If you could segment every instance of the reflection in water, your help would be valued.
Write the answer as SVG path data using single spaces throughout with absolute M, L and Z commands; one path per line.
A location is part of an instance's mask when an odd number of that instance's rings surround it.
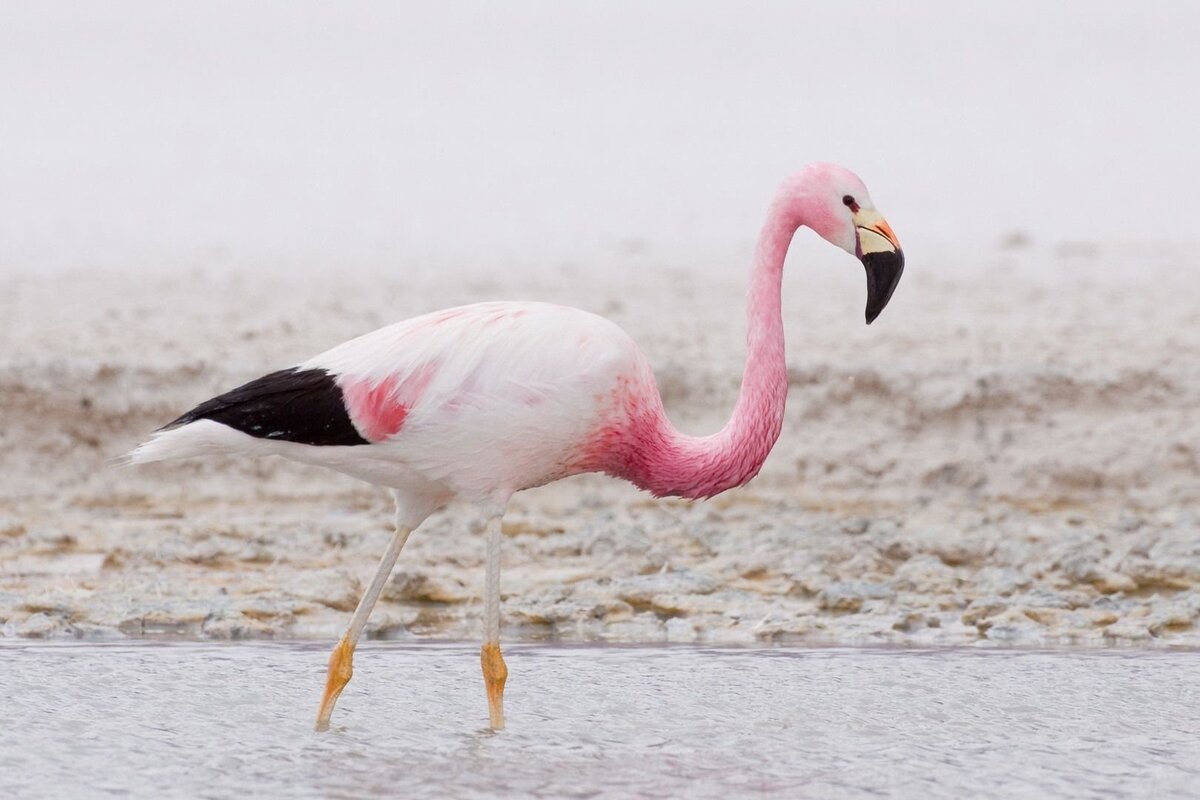
M 897 797 L 936 797 L 1155 796 L 1187 796 L 1200 778 L 1200 656 L 1193 652 L 1050 652 L 555 647 L 511 647 L 507 731 L 496 736 L 486 730 L 486 705 L 475 646 L 365 644 L 356 658 L 356 672 L 327 735 L 310 730 L 324 675 L 327 649 L 310 645 L 190 644 L 53 645 L 21 642 L 0 645 L 0 690 L 7 702 L 0 732 L 0 797 L 88 797 L 111 793 L 143 797 L 544 796 L 732 797 L 756 793 L 825 798 L 878 792 Z

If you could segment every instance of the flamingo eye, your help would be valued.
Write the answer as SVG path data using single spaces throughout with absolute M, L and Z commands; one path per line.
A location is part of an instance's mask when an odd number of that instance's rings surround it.
M 849 208 L 853 213 L 857 213 L 859 209 L 859 205 L 851 195 L 845 195 L 842 199 L 843 204 Z

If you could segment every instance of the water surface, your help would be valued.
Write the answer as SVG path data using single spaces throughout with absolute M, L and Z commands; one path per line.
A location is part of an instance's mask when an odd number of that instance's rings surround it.
M 310 731 L 328 654 L 325 646 L 266 644 L 53 644 L 17 642 L 0 645 L 0 689 L 6 701 L 0 733 L 1 797 L 471 797 L 863 797 L 1187 797 L 1200 785 L 1200 658 L 1196 652 L 1049 652 L 941 650 L 516 646 L 509 648 L 508 730 L 498 735 L 485 730 L 486 706 L 474 645 L 365 644 L 356 657 L 356 672 L 327 735 Z

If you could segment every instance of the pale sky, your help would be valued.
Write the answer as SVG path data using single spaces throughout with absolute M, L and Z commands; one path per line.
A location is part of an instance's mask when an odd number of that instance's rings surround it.
M 444 12 L 438 4 L 289 2 L 271 3 L 5 3 L 0 12 L 0 270 L 274 264 L 350 266 L 422 259 L 532 265 L 611 258 L 631 249 L 691 254 L 700 260 L 748 248 L 779 178 L 809 160 L 834 160 L 859 172 L 908 248 L 990 247 L 1015 230 L 1038 241 L 1198 241 L 1200 162 L 1200 7 L 1192 3 L 1063 2 L 781 3 L 475 3 Z

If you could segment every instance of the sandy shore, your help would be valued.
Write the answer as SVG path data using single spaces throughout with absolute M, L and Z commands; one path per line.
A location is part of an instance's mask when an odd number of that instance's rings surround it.
M 1200 318 L 1185 253 L 1162 246 L 997 249 L 953 279 L 911 268 L 887 313 L 871 328 L 862 326 L 862 276 L 838 259 L 793 269 L 784 287 L 792 387 L 783 437 L 757 481 L 708 503 L 658 501 L 607 478 L 583 477 L 517 496 L 506 522 L 503 583 L 508 636 L 630 641 L 777 641 L 968 643 L 1200 644 Z M 431 269 L 340 275 L 239 274 L 8 276 L 0 286 L 0 634 L 35 637 L 179 634 L 213 637 L 335 637 L 389 537 L 387 493 L 333 474 L 276 460 L 247 463 L 217 460 L 129 469 L 110 464 L 149 431 L 202 399 L 382 324 L 441 306 L 506 296 L 566 302 L 610 315 L 642 342 L 658 371 L 668 408 L 681 427 L 698 433 L 717 429 L 732 406 L 741 369 L 743 270 L 667 265 L 634 252 L 610 270 L 565 266 L 553 274 L 515 279 Z M 470 508 L 454 507 L 428 521 L 407 547 L 370 625 L 373 636 L 476 637 L 484 544 Z

